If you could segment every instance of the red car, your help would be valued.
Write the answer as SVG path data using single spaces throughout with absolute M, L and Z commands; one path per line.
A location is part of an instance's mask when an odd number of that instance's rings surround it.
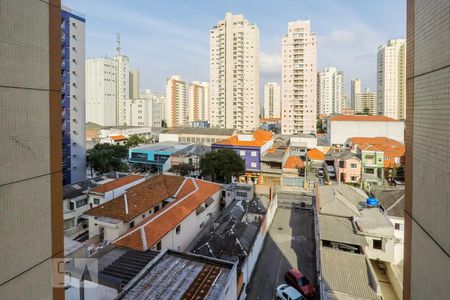
M 285 281 L 290 285 L 296 289 L 307 298 L 311 298 L 314 297 L 316 292 L 315 287 L 300 271 L 294 268 L 286 272 L 285 277 Z

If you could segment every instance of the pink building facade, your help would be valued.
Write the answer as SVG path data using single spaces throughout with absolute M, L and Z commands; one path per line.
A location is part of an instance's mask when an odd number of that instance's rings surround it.
M 358 183 L 361 178 L 361 160 L 357 156 L 350 152 L 347 151 L 340 153 L 335 157 L 334 164 L 336 175 L 336 180 L 340 183 Z

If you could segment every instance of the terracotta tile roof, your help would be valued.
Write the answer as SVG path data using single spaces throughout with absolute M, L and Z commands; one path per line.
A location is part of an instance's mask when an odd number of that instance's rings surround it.
M 385 158 L 384 163 L 385 167 L 391 167 L 396 165 L 395 158 L 400 158 L 404 157 L 405 153 L 405 145 L 398 141 L 385 137 L 375 137 L 371 138 L 365 137 L 352 137 L 346 141 L 351 145 L 357 145 L 361 150 L 372 151 L 380 151 L 384 153 Z
M 112 190 L 116 189 L 120 187 L 128 184 L 135 181 L 139 180 L 143 178 L 143 176 L 135 175 L 131 174 L 131 175 L 126 176 L 112 181 L 99 186 L 91 190 L 92 192 L 101 193 L 105 193 Z
M 233 136 L 227 139 L 225 139 L 214 144 L 226 145 L 237 146 L 243 146 L 260 147 L 264 145 L 264 144 L 272 139 L 272 133 L 261 129 L 260 129 L 253 132 L 253 136 L 254 140 L 250 141 L 243 141 L 238 139 L 238 135 Z
M 330 118 L 330 121 L 363 121 L 384 122 L 400 122 L 399 120 L 395 120 L 395 119 L 384 116 L 378 116 L 358 115 L 341 115 Z
M 277 122 L 281 121 L 281 118 L 260 118 L 260 122 Z
M 128 210 L 128 214 L 126 213 L 125 202 L 125 195 L 120 196 L 101 205 L 91 209 L 84 213 L 87 215 L 102 217 L 107 217 L 124 221 L 130 221 L 139 215 L 149 210 L 166 199 L 173 196 L 181 185 L 184 179 L 183 177 L 179 176 L 158 175 L 128 189 L 126 194 Z
M 127 140 L 128 138 L 122 135 L 119 135 L 115 136 L 111 136 L 109 137 L 115 141 L 120 141 Z
M 215 193 L 221 189 L 221 185 L 214 183 L 191 178 L 185 180 L 183 185 L 176 197 L 176 200 L 167 205 L 161 210 L 156 213 L 151 215 L 145 219 L 135 227 L 122 236 L 117 239 L 113 242 L 115 245 L 128 247 L 133 249 L 142 251 L 151 248 L 169 232 L 174 228 L 206 201 Z M 147 244 L 145 248 L 142 243 L 142 228 L 143 228 Z M 196 192 L 196 184 L 198 188 Z
M 294 156 L 290 156 L 286 161 L 284 165 L 284 168 L 288 168 L 292 169 L 297 168 L 304 167 L 304 161 L 299 158 L 300 157 Z
M 307 152 L 307 155 L 310 159 L 315 160 L 324 160 L 325 158 L 325 156 L 323 152 L 316 148 L 313 148 Z

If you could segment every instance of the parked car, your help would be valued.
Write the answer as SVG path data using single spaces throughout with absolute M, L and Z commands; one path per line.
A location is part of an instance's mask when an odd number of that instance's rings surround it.
M 278 286 L 276 292 L 277 299 L 288 300 L 301 300 L 305 298 L 294 288 L 293 287 L 286 284 L 281 284 L 283 285 Z
M 286 272 L 285 277 L 285 281 L 290 285 L 300 292 L 301 294 L 307 298 L 311 298 L 315 296 L 316 290 L 314 285 L 297 269 L 294 268 Z

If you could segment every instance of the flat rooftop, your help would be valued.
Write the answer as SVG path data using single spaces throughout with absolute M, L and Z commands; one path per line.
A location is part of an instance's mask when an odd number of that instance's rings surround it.
M 342 243 L 354 245 L 364 246 L 366 243 L 365 238 L 362 236 L 357 234 L 353 226 L 351 219 L 347 218 L 332 216 L 323 215 L 319 215 L 320 233 L 320 239 L 323 240 Z
M 357 226 L 357 230 L 358 230 L 364 233 L 372 234 L 390 237 L 394 237 L 394 232 L 393 225 L 385 214 L 377 207 L 371 207 L 373 208 L 368 208 L 361 210 L 361 217 L 355 217 L 354 220 Z
M 169 250 L 154 260 L 146 267 L 146 271 L 142 272 L 127 285 L 117 299 L 194 299 L 198 300 L 205 299 L 219 299 L 225 289 L 234 269 L 234 264 L 226 261 L 211 258 L 189 253 L 183 253 Z
M 232 136 L 236 131 L 235 129 L 215 128 L 199 128 L 187 127 L 185 128 L 172 128 L 162 132 L 164 134 L 179 134 L 200 135 L 213 135 Z
M 189 144 L 182 144 L 178 142 L 172 141 L 166 141 L 162 142 L 153 144 L 149 144 L 141 146 L 135 147 L 128 150 L 130 151 L 161 151 L 174 153 L 183 149 L 189 146 Z

